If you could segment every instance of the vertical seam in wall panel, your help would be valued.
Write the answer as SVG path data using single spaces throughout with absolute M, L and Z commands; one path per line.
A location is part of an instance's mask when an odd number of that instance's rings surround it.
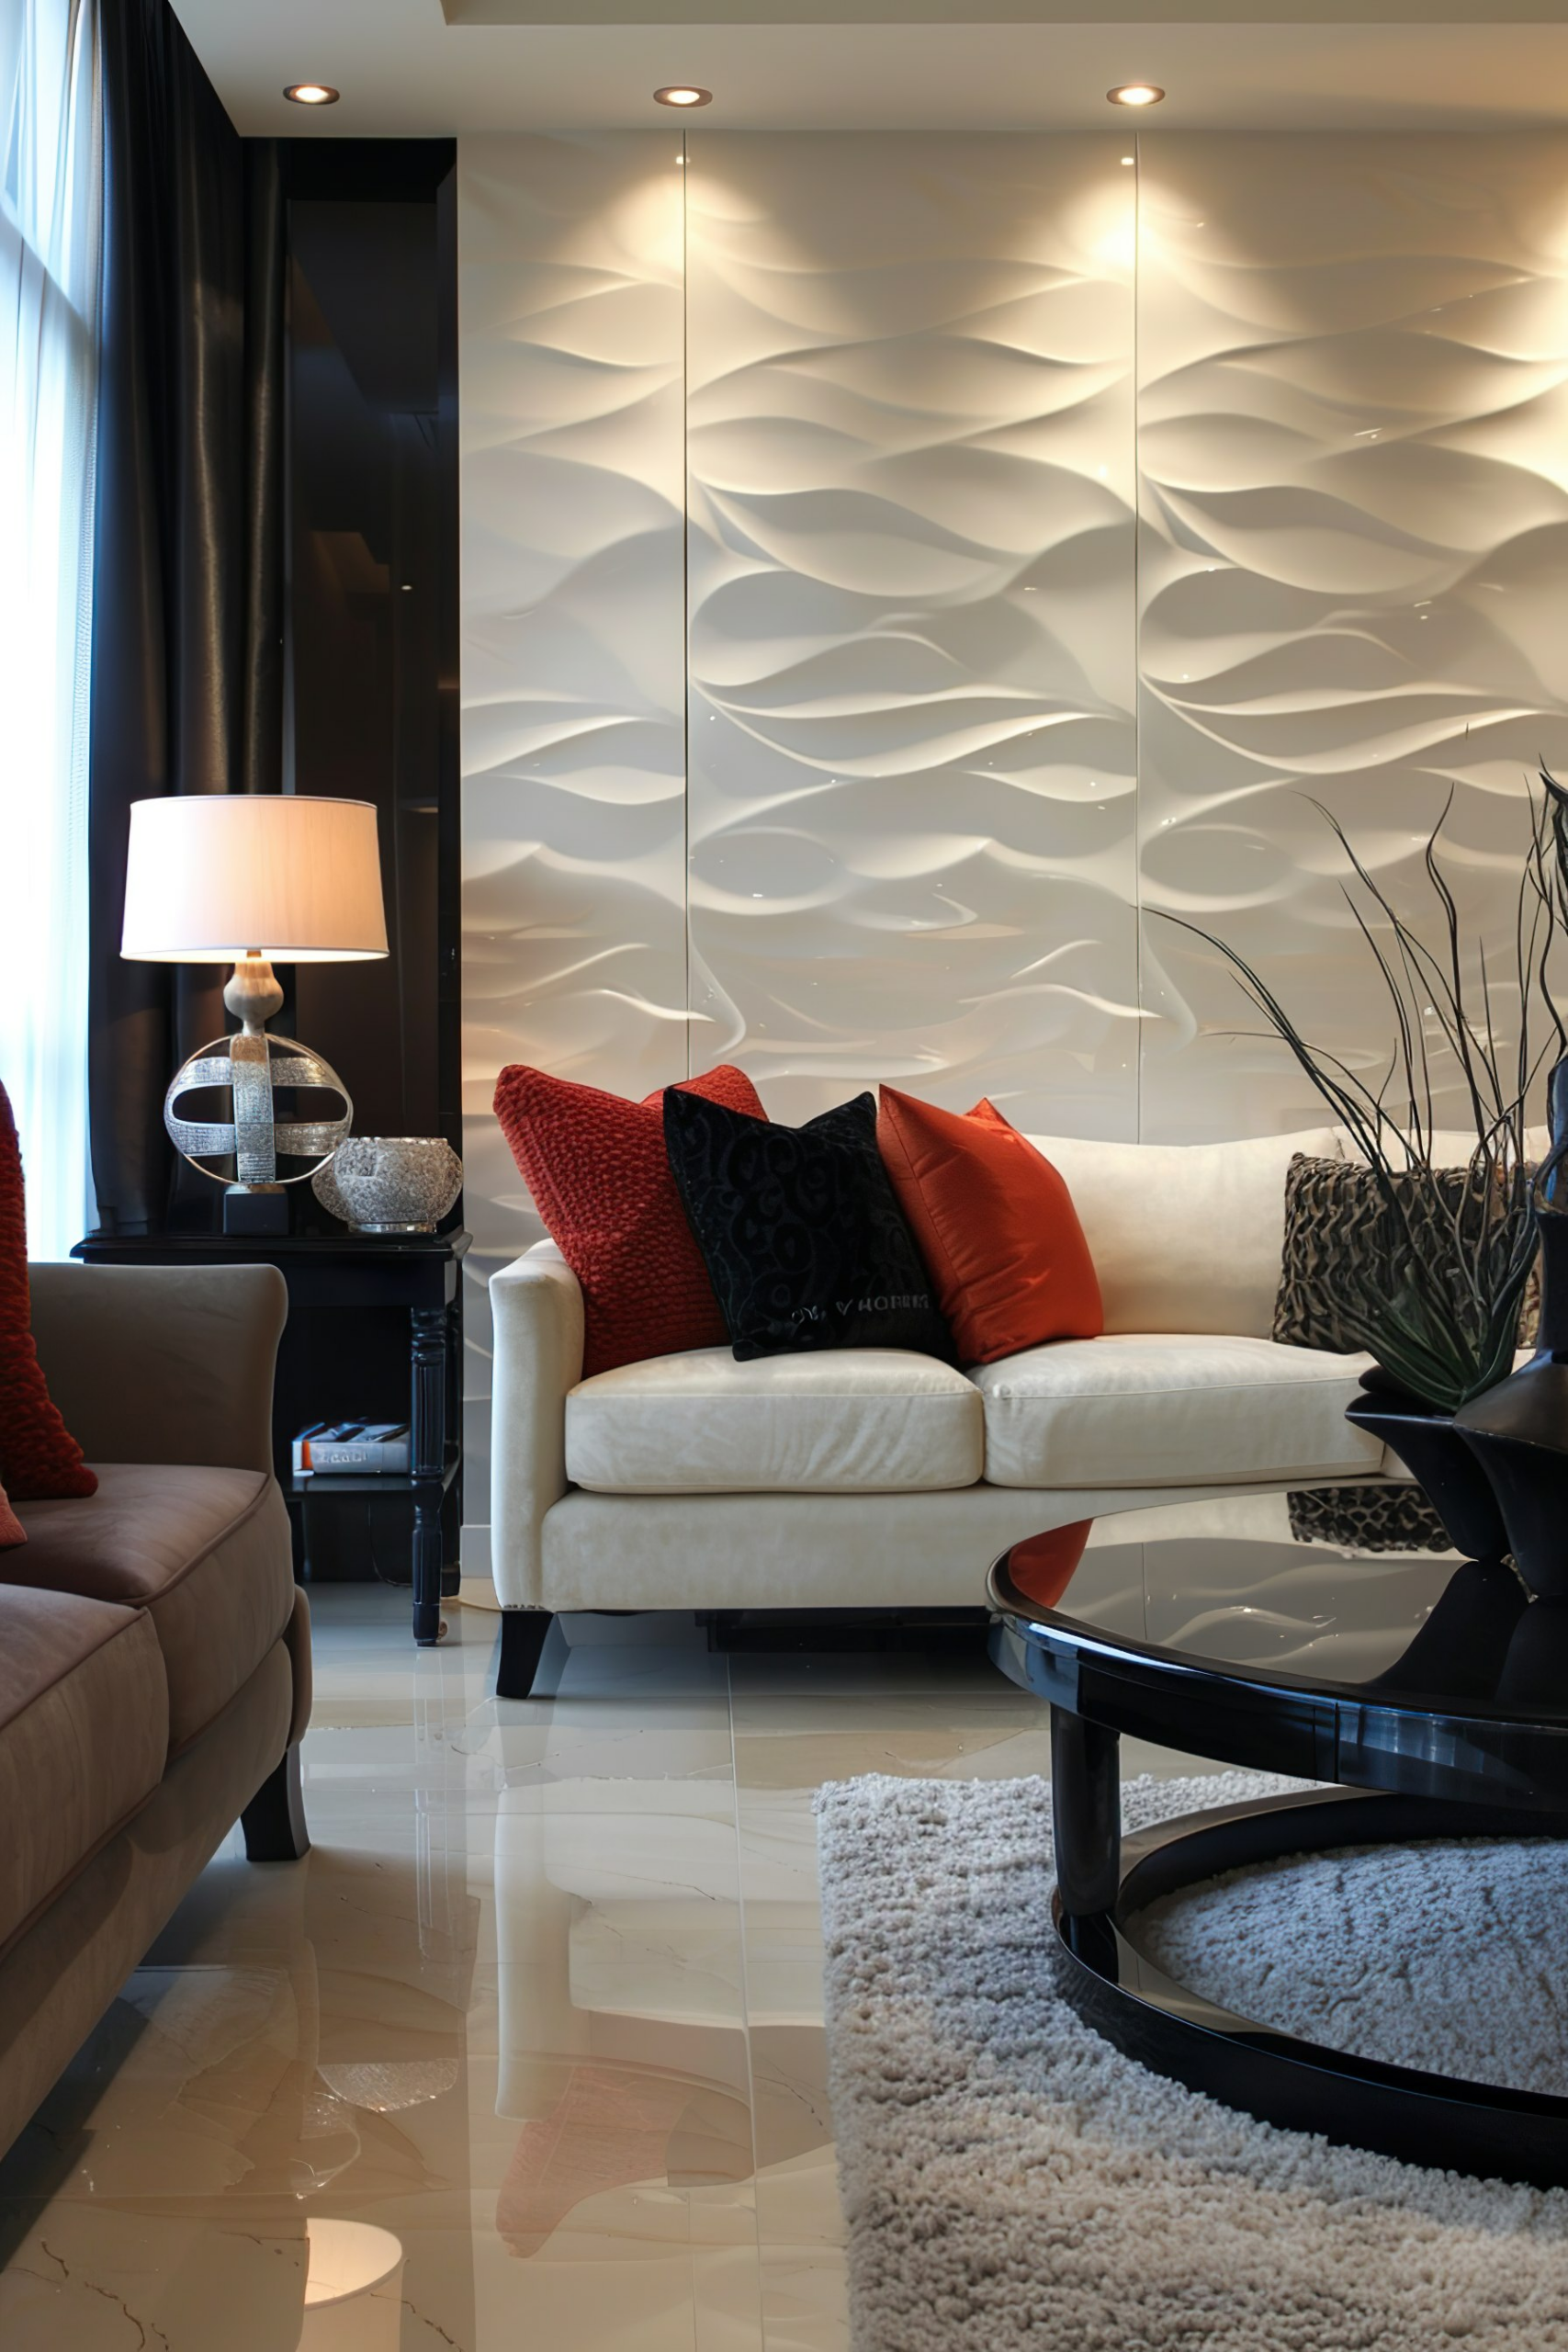
M 690 567 L 691 511 L 689 450 L 689 279 L 688 254 L 689 186 L 692 167 L 689 132 L 682 122 L 682 336 L 681 392 L 682 403 L 682 659 L 683 741 L 682 907 L 684 968 L 684 1021 L 686 1077 L 693 1077 L 692 936 L 690 876 L 691 707 L 692 686 Z
M 1141 387 L 1140 351 L 1142 242 L 1142 135 L 1134 134 L 1134 206 L 1133 351 L 1134 565 L 1134 879 L 1135 1009 L 1134 1104 L 1136 1141 L 1144 1140 L 1145 1012 L 1144 927 L 1145 923 L 1142 863 L 1142 627 L 1141 596 L 1142 502 L 1140 410 Z

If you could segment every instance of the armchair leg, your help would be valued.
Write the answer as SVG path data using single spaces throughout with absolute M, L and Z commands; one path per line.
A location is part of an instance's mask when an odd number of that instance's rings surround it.
M 247 1858 L 252 1862 L 292 1861 L 302 1859 L 310 1849 L 303 1806 L 299 1745 L 291 1746 L 241 1815 Z
M 496 1681 L 496 1697 L 510 1699 L 526 1699 L 534 1695 L 534 1686 L 546 1643 L 556 1620 L 552 1611 L 525 1608 L 502 1611 L 501 1651 Z

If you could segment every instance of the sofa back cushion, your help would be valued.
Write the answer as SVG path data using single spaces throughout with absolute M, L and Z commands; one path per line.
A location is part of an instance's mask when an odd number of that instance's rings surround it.
M 1099 1275 L 1107 1333 L 1210 1333 L 1269 1338 L 1281 1272 L 1287 1170 L 1295 1153 L 1328 1158 L 1336 1153 L 1335 1132 L 1326 1126 L 1292 1135 L 1205 1145 L 1131 1144 L 1042 1136 L 1029 1138 L 1063 1175 L 1071 1194 Z
M 1435 1129 L 1429 1140 L 1429 1158 L 1433 1166 L 1466 1167 L 1478 1148 L 1476 1136 L 1472 1129 Z M 1549 1128 L 1542 1125 L 1527 1128 L 1524 1139 L 1527 1159 L 1534 1164 L 1545 1158 L 1551 1147 Z M 1365 1158 L 1348 1128 L 1335 1128 L 1335 1156 L 1361 1165 Z M 1403 1164 L 1396 1146 L 1388 1154 L 1395 1166 Z

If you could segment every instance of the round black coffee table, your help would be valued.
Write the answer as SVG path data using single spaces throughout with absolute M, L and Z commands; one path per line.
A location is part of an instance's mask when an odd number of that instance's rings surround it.
M 1532 1601 L 1507 1565 L 1464 1563 L 1449 1555 L 1359 1552 L 1357 1508 L 1342 1498 L 1279 1494 L 1134 1512 L 1015 1544 L 991 1569 L 992 1657 L 1010 1679 L 1051 1704 L 1056 1927 L 1069 1998 L 1085 2020 L 1141 2063 L 1263 2120 L 1432 2166 L 1546 2186 L 1568 2185 L 1568 2098 L 1417 2072 L 1334 2050 L 1227 2011 L 1164 1975 L 1138 1948 L 1137 1915 L 1156 1899 L 1238 1867 L 1344 1848 L 1473 1837 L 1568 1838 L 1568 1605 Z M 1119 1746 L 1123 1735 L 1220 1761 L 1337 1785 L 1184 1817 L 1123 1839 L 1120 1827 Z

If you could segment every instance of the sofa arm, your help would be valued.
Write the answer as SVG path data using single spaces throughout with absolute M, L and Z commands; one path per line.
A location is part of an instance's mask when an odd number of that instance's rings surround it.
M 493 1337 L 491 1462 L 491 1556 L 495 1584 L 503 1608 L 542 1607 L 541 1529 L 546 1513 L 567 1491 L 564 1415 L 566 1396 L 581 1379 L 584 1337 L 584 1306 L 577 1279 L 553 1243 L 542 1241 L 492 1277 L 490 1285 Z
M 273 1266 L 155 1267 L 37 1263 L 29 1268 L 32 1330 L 51 1394 L 89 1461 L 240 1467 L 270 1473 L 274 1467 L 271 1423 L 275 1362 L 288 1306 L 283 1275 Z

